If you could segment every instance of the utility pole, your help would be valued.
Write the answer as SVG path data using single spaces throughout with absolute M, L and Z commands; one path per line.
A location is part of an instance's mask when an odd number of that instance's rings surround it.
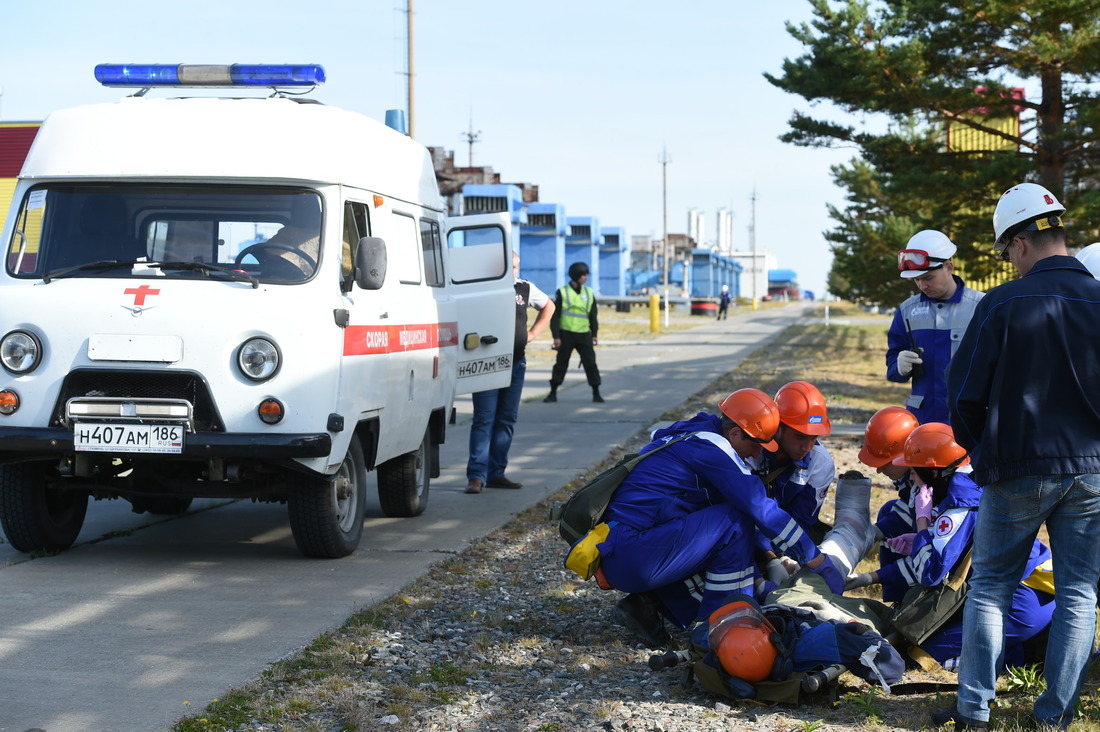
M 663 284 L 665 304 L 665 326 L 668 327 L 670 306 L 669 299 L 669 264 L 671 248 L 669 242 L 667 221 L 668 217 L 667 204 L 667 165 L 672 161 L 664 146 L 658 161 L 662 168 L 662 192 L 663 214 Z
M 752 305 L 753 309 L 757 309 L 757 279 L 758 281 L 757 268 L 756 239 L 755 220 L 755 207 L 757 195 L 756 195 L 755 186 L 750 197 L 751 205 L 751 219 L 749 227 L 752 268 Z
M 415 139 L 415 120 L 414 63 L 414 25 L 413 0 L 406 0 L 407 24 L 407 96 L 408 118 L 408 136 Z
M 469 146 L 468 161 L 468 167 L 473 168 L 474 155 L 473 152 L 474 148 L 474 144 L 480 140 L 481 131 L 474 132 L 472 126 L 472 112 L 471 114 L 468 132 L 462 134 Z

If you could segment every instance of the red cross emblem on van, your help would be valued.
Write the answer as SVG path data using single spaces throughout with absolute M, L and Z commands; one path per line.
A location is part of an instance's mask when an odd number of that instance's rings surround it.
M 136 288 L 128 288 L 124 290 L 124 294 L 130 295 L 134 295 L 134 306 L 141 306 L 145 304 L 145 300 L 147 296 L 158 295 L 161 290 L 155 289 L 146 284 L 144 284 Z

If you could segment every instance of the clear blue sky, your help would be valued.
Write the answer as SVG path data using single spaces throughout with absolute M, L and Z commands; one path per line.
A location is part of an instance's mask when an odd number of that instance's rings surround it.
M 762 71 L 778 73 L 783 59 L 801 54 L 801 47 L 785 32 L 784 21 L 807 22 L 811 16 L 807 1 L 696 0 L 677 4 L 652 0 L 561 0 L 555 3 L 506 2 L 502 0 L 415 0 L 416 137 L 422 143 L 455 150 L 456 164 L 467 165 L 468 149 L 463 137 L 472 122 L 481 139 L 474 147 L 474 164 L 492 166 L 506 181 L 538 184 L 541 200 L 564 204 L 567 215 L 597 216 L 603 226 L 624 226 L 628 234 L 662 234 L 661 150 L 668 150 L 668 224 L 670 233 L 685 233 L 688 208 L 704 210 L 708 238 L 715 236 L 715 211 L 724 206 L 734 210 L 734 247 L 747 250 L 751 192 L 756 189 L 756 245 L 777 255 L 777 267 L 795 269 L 803 287 L 822 294 L 832 255 L 820 233 L 832 227 L 825 203 L 843 204 L 843 193 L 832 184 L 828 167 L 851 159 L 853 151 L 804 150 L 778 142 L 793 109 L 808 109 L 800 98 L 784 94 L 763 80 Z M 329 82 L 311 96 L 382 120 L 386 109 L 405 107 L 405 0 L 189 0 L 183 3 L 53 0 L 42 3 L 5 3 L 0 13 L 5 31 L 0 50 L 0 121 L 41 120 L 55 108 L 117 99 L 128 91 L 99 87 L 92 75 L 96 63 L 318 63 L 325 67 Z

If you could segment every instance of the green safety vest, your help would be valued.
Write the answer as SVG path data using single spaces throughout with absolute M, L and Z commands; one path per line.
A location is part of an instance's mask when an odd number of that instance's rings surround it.
M 589 286 L 583 286 L 578 294 L 569 284 L 559 288 L 563 309 L 560 319 L 560 326 L 562 330 L 578 333 L 586 333 L 590 331 L 589 313 L 595 302 L 594 291 Z

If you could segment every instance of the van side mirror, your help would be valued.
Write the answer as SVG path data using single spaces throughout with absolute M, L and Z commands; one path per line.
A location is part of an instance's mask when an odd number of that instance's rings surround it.
M 387 269 L 387 251 L 384 239 L 377 237 L 362 237 L 359 241 L 355 257 L 355 282 L 363 290 L 377 290 L 381 288 L 385 280 Z

